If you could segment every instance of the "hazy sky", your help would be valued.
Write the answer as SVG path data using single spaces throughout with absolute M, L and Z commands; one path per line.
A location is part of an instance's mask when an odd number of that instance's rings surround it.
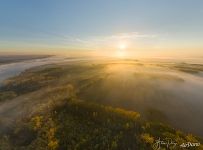
M 158 52 L 167 53 L 173 52 L 180 53 L 193 53 L 199 55 L 203 55 L 203 0 L 0 0 L 0 52 L 13 51 L 19 52 L 30 51 L 51 51 L 62 50 L 64 51 L 81 49 L 100 50 L 116 49 L 121 44 L 125 44 L 127 48 L 132 51 Z

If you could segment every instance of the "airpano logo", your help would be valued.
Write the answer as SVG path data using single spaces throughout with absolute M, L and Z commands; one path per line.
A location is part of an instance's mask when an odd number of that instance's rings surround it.
M 186 142 L 187 143 L 183 143 L 179 146 L 184 148 L 195 147 L 199 147 L 200 145 L 200 143 L 198 143 Z

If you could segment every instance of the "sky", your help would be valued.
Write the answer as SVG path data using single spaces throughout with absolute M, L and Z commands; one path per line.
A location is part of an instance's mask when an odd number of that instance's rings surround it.
M 25 53 L 23 52 L 40 53 L 65 52 L 83 50 L 94 50 L 107 53 L 119 49 L 124 49 L 136 53 L 142 53 L 146 55 L 174 55 L 203 56 L 203 0 L 113 0 L 53 0 L 0 0 L 0 53 L 6 52 Z

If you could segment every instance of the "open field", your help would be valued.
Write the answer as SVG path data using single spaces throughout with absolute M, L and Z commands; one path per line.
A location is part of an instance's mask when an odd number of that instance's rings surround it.
M 2 135 L 0 141 L 1 148 L 6 149 L 11 149 L 14 147 L 18 149 L 82 149 L 85 147 L 89 149 L 133 149 L 139 148 L 144 149 L 152 149 L 154 141 L 158 138 L 171 138 L 180 144 L 187 141 L 200 142 L 203 135 L 203 122 L 202 118 L 203 114 L 203 95 L 202 91 L 203 87 L 203 65 L 199 64 L 178 63 L 170 62 L 154 62 L 128 59 L 124 60 L 108 60 L 80 60 L 72 62 L 59 62 L 40 66 L 28 69 L 17 76 L 5 80 L 0 88 L 0 134 Z

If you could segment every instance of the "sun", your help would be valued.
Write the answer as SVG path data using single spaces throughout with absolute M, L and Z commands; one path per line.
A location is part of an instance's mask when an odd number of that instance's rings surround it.
M 121 50 L 122 50 L 126 49 L 127 45 L 124 43 L 120 43 L 122 44 L 119 44 L 118 48 Z
M 118 44 L 118 49 L 117 49 L 115 54 L 117 58 L 122 58 L 126 57 L 127 53 L 126 49 L 127 47 L 126 43 L 122 42 L 123 43 Z

